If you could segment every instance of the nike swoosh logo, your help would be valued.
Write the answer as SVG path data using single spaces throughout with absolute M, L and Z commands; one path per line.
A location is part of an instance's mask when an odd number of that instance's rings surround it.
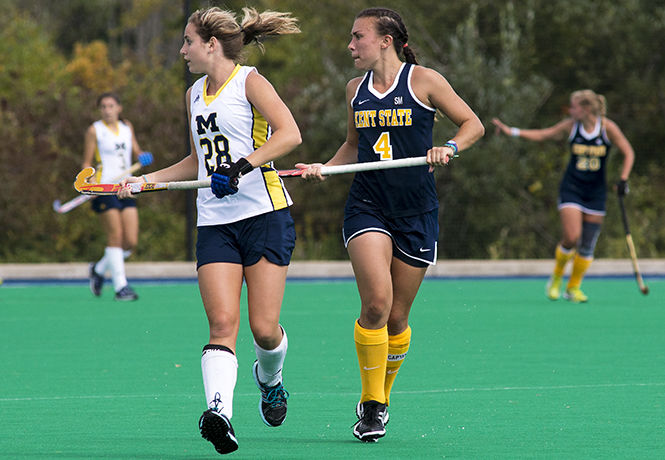
M 430 249 L 425 249 L 421 247 L 419 250 L 421 252 L 427 252 L 432 250 Z
M 389 374 L 395 374 L 399 371 L 393 370 L 387 370 L 386 373 Z
M 359 105 L 361 105 L 369 101 L 369 99 L 364 99 L 366 100 L 359 101 L 358 104 Z
M 369 368 L 365 366 L 363 366 L 363 369 L 366 370 L 374 370 L 379 368 L 380 366 L 371 367 Z

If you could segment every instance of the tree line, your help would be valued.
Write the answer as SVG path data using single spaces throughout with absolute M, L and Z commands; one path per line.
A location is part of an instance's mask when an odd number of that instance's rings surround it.
M 608 98 L 608 116 L 617 122 L 637 151 L 627 202 L 633 236 L 642 257 L 662 257 L 665 253 L 665 160 L 659 151 L 665 140 L 665 66 L 658 45 L 665 34 L 665 4 L 656 0 L 617 0 L 613 2 L 580 2 L 572 0 L 462 0 L 455 2 L 394 0 L 381 3 L 402 13 L 409 31 L 409 44 L 416 52 L 420 63 L 440 71 L 486 124 L 487 135 L 452 164 L 435 172 L 440 202 L 440 258 L 550 258 L 560 232 L 556 208 L 557 186 L 569 155 L 565 143 L 538 144 L 495 135 L 490 120 L 495 116 L 523 129 L 549 126 L 563 118 L 571 91 L 590 87 Z M 140 144 L 155 155 L 155 169 L 181 159 L 186 153 L 185 68 L 179 53 L 185 21 L 185 5 L 192 11 L 209 1 L 127 0 L 4 0 L 0 25 L 0 180 L 4 186 L 0 198 L 0 262 L 84 261 L 103 250 L 104 237 L 97 218 L 87 205 L 61 216 L 52 211 L 53 199 L 67 200 L 76 196 L 71 184 L 80 167 L 84 130 L 99 116 L 94 102 L 101 91 L 114 90 L 122 96 L 124 116 L 133 122 Z M 302 33 L 265 42 L 266 54 L 250 49 L 246 61 L 268 77 L 293 112 L 303 135 L 303 146 L 277 162 L 278 168 L 290 168 L 297 162 L 326 161 L 344 140 L 346 117 L 344 84 L 357 74 L 346 48 L 355 14 L 368 5 L 357 0 L 344 1 L 264 0 L 251 3 L 259 10 L 291 11 L 300 21 Z M 340 233 L 344 202 L 352 177 L 335 176 L 318 185 L 285 178 L 295 204 L 292 208 L 298 236 L 295 259 L 345 259 Z M 137 260 L 181 260 L 189 258 L 185 236 L 191 229 L 192 193 L 164 192 L 139 197 L 141 229 Z M 615 197 L 609 193 L 608 212 L 596 257 L 625 257 L 625 242 Z M 448 140 L 457 128 L 440 114 L 435 129 L 435 142 Z M 614 150 L 608 169 L 609 184 L 617 180 L 621 156 Z M 222 5 L 239 13 L 246 1 L 227 1 Z

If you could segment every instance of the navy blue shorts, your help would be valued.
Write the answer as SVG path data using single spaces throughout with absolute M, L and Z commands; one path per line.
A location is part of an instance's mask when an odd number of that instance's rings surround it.
M 343 238 L 345 246 L 355 237 L 367 232 L 380 232 L 389 235 L 393 242 L 393 256 L 412 266 L 421 268 L 436 264 L 437 252 L 437 243 L 439 230 L 438 219 L 438 209 L 412 216 L 404 217 L 386 217 L 378 210 L 360 204 L 356 205 L 347 203 L 343 227 Z
M 289 265 L 296 238 L 294 223 L 287 207 L 280 210 L 263 214 L 228 224 L 198 227 L 198 233 L 196 246 L 197 268 L 209 263 L 216 263 L 223 262 L 240 264 L 244 266 L 250 266 L 255 264 L 263 257 L 274 264 L 282 266 Z
M 591 186 L 570 180 L 563 179 L 559 189 L 558 209 L 565 207 L 573 207 L 578 209 L 587 214 L 604 216 L 606 213 L 606 187 Z
M 136 203 L 135 199 L 130 198 L 126 199 L 120 199 L 115 195 L 103 195 L 97 197 L 92 200 L 92 209 L 97 213 L 102 213 L 111 209 L 115 209 L 122 210 L 126 208 L 132 207 L 136 207 Z

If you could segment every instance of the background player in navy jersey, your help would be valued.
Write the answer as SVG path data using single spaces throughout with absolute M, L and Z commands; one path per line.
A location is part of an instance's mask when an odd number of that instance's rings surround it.
M 343 236 L 351 260 L 361 299 L 361 313 L 355 324 L 354 335 L 360 371 L 362 390 L 356 411 L 359 421 L 353 426 L 353 434 L 362 441 L 373 442 L 385 435 L 391 387 L 410 346 L 411 330 L 408 321 L 410 309 L 428 267 L 436 262 L 438 231 L 438 202 L 432 167 L 446 165 L 457 152 L 470 146 L 484 134 L 482 123 L 441 74 L 431 69 L 418 66 L 413 52 L 408 45 L 408 33 L 400 15 L 388 8 L 371 8 L 362 11 L 355 18 L 348 47 L 356 67 L 367 72 L 363 77 L 354 78 L 347 84 L 348 124 L 346 140 L 326 165 L 338 165 L 358 162 L 387 161 L 407 157 L 427 156 L 428 166 L 356 173 L 345 208 Z M 447 142 L 433 146 L 432 126 L 437 108 L 459 127 L 455 136 Z M 299 164 L 305 179 L 323 180 L 318 164 Z M 406 63 L 399 58 L 403 53 Z
M 270 12 L 258 13 L 254 8 L 245 8 L 241 26 L 237 22 L 233 13 L 214 7 L 197 11 L 190 16 L 184 34 L 184 43 L 180 51 L 193 73 L 205 73 L 187 92 L 186 101 L 190 121 L 191 154 L 176 164 L 149 174 L 142 178 L 128 178 L 129 183 L 143 180 L 162 182 L 211 177 L 212 187 L 198 190 L 197 206 L 198 212 L 197 262 L 199 286 L 210 329 L 209 343 L 203 347 L 202 368 L 205 393 L 208 405 L 199 422 L 200 433 L 222 454 L 234 451 L 239 447 L 231 422 L 238 363 L 235 353 L 240 317 L 240 301 L 243 279 L 247 286 L 248 311 L 257 360 L 252 367 L 252 374 L 260 390 L 259 415 L 268 426 L 281 426 L 286 416 L 288 394 L 282 384 L 282 369 L 288 346 L 287 336 L 279 321 L 287 271 L 295 241 L 294 224 L 287 207 L 293 203 L 271 162 L 301 144 L 301 136 L 293 116 L 270 83 L 252 67 L 238 65 L 243 47 L 261 37 L 299 32 L 295 19 L 286 13 Z
M 615 144 L 624 157 L 616 190 L 623 196 L 629 191 L 627 183 L 634 161 L 633 148 L 616 123 L 606 117 L 606 102 L 604 97 L 588 89 L 573 92 L 570 98 L 569 117 L 550 127 L 543 129 L 521 129 L 508 126 L 497 118 L 493 119 L 498 131 L 504 134 L 536 141 L 569 139 L 571 157 L 559 188 L 558 206 L 562 228 L 562 238 L 555 250 L 555 267 L 546 287 L 546 297 L 556 301 L 560 296 L 562 280 L 566 264 L 573 258 L 572 271 L 563 297 L 575 303 L 586 302 L 589 298 L 580 290 L 582 280 L 593 259 L 594 251 L 606 210 L 606 166 L 611 144 Z
M 153 162 L 152 153 L 142 152 L 137 141 L 132 125 L 128 120 L 120 119 L 122 107 L 118 96 L 112 93 L 104 93 L 98 97 L 97 104 L 101 114 L 101 119 L 92 124 L 85 133 L 82 168 L 93 166 L 97 167 L 97 182 L 110 182 L 131 167 L 133 156 L 145 167 Z M 90 289 L 95 296 L 101 296 L 105 273 L 110 272 L 114 288 L 116 301 L 135 301 L 138 297 L 127 281 L 124 261 L 131 253 L 138 241 L 139 219 L 134 199 L 119 199 L 115 196 L 98 196 L 92 202 L 92 209 L 99 214 L 107 236 L 107 242 L 104 255 L 99 261 L 90 264 Z

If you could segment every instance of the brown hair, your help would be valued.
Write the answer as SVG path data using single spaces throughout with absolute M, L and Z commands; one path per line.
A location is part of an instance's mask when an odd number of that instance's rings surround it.
M 408 32 L 400 15 L 393 10 L 386 8 L 367 8 L 358 13 L 356 19 L 364 17 L 371 17 L 376 19 L 376 29 L 379 35 L 390 35 L 393 39 L 393 45 L 398 56 L 403 52 L 406 62 L 413 64 L 417 64 L 415 53 L 408 44 Z
M 284 13 L 272 11 L 266 11 L 259 14 L 256 9 L 247 7 L 243 8 L 244 17 L 239 25 L 235 13 L 223 10 L 217 7 L 207 9 L 197 10 L 189 17 L 188 22 L 194 25 L 203 41 L 207 42 L 213 37 L 220 41 L 225 57 L 234 61 L 242 59 L 242 48 L 253 41 L 263 51 L 262 39 L 267 36 L 299 33 L 300 29 L 297 25 L 297 19 L 290 16 L 291 13 Z
M 96 105 L 99 107 L 103 99 L 107 98 L 111 98 L 115 100 L 118 105 L 122 105 L 120 99 L 118 95 L 112 92 L 106 92 L 104 93 L 103 93 L 98 96 Z
M 581 106 L 590 107 L 592 113 L 597 116 L 606 116 L 607 108 L 606 100 L 604 96 L 596 93 L 590 89 L 574 91 L 571 95 L 571 100 L 576 99 Z

